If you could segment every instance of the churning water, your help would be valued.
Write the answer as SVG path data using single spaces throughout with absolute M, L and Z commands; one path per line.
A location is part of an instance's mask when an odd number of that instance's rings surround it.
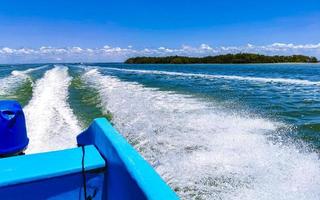
M 129 65 L 121 64 L 73 65 L 45 66 L 8 68 L 0 78 L 1 98 L 8 98 L 28 80 L 32 83 L 28 85 L 32 92 L 22 93 L 30 98 L 24 107 L 27 119 L 29 135 L 31 140 L 29 152 L 37 152 L 70 147 L 75 145 L 75 137 L 88 121 L 103 114 L 112 113 L 112 121 L 116 127 L 183 199 L 320 199 L 320 162 L 319 158 L 320 140 L 320 65 L 161 65 Z M 14 95 L 20 101 L 23 95 Z

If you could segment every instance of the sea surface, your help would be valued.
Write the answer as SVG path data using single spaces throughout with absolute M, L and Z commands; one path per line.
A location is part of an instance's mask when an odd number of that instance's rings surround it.
M 118 63 L 111 64 L 48 64 L 0 65 L 0 99 L 15 99 L 20 101 L 24 107 L 30 141 L 27 153 L 43 152 L 76 146 L 75 136 L 88 125 L 94 118 L 102 116 L 108 117 L 119 131 L 149 162 L 182 199 L 250 199 L 275 200 L 294 199 L 301 200 L 312 199 L 316 200 L 320 198 L 320 64 L 260 64 L 238 65 L 129 65 Z

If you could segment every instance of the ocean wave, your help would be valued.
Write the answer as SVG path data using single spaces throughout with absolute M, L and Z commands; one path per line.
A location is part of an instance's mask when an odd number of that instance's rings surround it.
M 111 76 L 101 74 L 98 69 L 92 69 L 83 74 L 83 79 L 98 90 L 105 108 L 113 113 L 113 121 L 116 127 L 142 154 L 156 169 L 161 175 L 183 199 L 303 199 L 320 199 L 320 162 L 317 153 L 302 151 L 293 145 L 284 145 L 280 142 L 271 141 L 266 135 L 272 134 L 277 136 L 279 128 L 284 129 L 286 125 L 262 118 L 248 117 L 236 112 L 227 111 L 216 106 L 188 96 L 164 91 L 160 91 L 155 88 L 147 88 L 140 84 L 133 82 L 125 82 Z
M 24 70 L 18 71 L 20 70 L 14 70 L 10 73 L 13 75 L 17 75 L 16 76 L 23 74 L 26 74 L 36 71 L 47 68 L 49 65 L 45 65 L 43 66 L 32 68 L 31 68 Z
M 18 87 L 27 80 L 32 82 L 31 77 L 30 79 L 29 73 L 48 67 L 49 66 L 45 65 L 43 66 L 34 68 L 30 68 L 25 70 L 13 70 L 9 76 L 5 77 L 0 79 L 0 95 L 7 95 L 11 93 L 12 91 Z
M 76 146 L 76 142 L 75 137 L 81 130 L 77 120 L 67 101 L 68 95 L 68 88 L 72 79 L 68 74 L 68 67 L 56 66 L 54 68 L 47 71 L 41 79 L 37 80 L 34 86 L 32 98 L 29 103 L 24 109 L 26 117 L 27 126 L 30 142 L 27 153 L 43 152 L 53 150 L 63 149 Z
M 276 83 L 302 85 L 320 85 L 320 81 L 313 81 L 297 79 L 277 78 L 252 77 L 248 76 L 225 75 L 217 75 L 207 74 L 195 73 L 173 72 L 166 71 L 152 70 L 141 70 L 127 69 L 119 68 L 103 67 L 103 69 L 113 70 L 127 72 L 133 73 L 148 74 L 166 75 L 173 76 L 195 77 L 197 78 L 216 79 L 238 80 L 243 81 L 250 81 L 266 83 Z

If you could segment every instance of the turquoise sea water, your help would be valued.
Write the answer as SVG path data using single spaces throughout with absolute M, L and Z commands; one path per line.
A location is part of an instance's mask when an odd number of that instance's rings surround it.
M 111 119 L 113 124 L 127 139 L 155 168 L 158 172 L 183 199 L 320 199 L 320 65 L 314 64 L 188 65 L 136 65 L 114 64 L 30 64 L 26 65 L 0 65 L 0 99 L 17 99 L 24 105 L 31 142 L 29 149 L 30 153 L 70 147 L 75 146 L 75 136 L 96 117 L 105 116 Z

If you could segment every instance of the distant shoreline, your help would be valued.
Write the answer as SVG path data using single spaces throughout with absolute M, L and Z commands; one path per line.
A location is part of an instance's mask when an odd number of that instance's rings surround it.
M 313 57 L 302 55 L 280 56 L 279 55 L 271 56 L 256 54 L 242 53 L 237 54 L 229 54 L 213 56 L 201 57 L 172 56 L 162 57 L 136 57 L 130 58 L 125 61 L 126 64 L 276 64 L 311 63 L 318 63 L 317 57 Z
M 25 63 L 0 63 L 0 68 L 6 66 L 10 65 L 14 66 L 25 65 L 42 65 L 65 64 L 87 64 L 91 65 L 98 64 L 129 64 L 127 65 L 134 64 L 142 64 L 140 63 L 134 63 L 116 62 L 82 62 L 84 63 L 76 62 L 62 62 L 58 63 L 52 62 L 43 62 L 37 63 L 27 62 Z M 313 64 L 315 65 L 320 64 L 320 62 L 308 62 L 310 63 L 304 62 L 284 62 L 280 63 L 181 63 L 184 64 L 191 64 L 189 65 L 196 64 L 200 65 L 202 64 L 204 65 L 209 64 L 213 65 L 226 64 L 231 64 L 229 65 L 236 64 L 240 64 L 238 65 L 245 64 L 257 64 L 262 65 L 275 64 L 279 65 L 294 64 L 308 64 L 312 65 Z M 169 65 L 174 63 L 157 63 L 160 64 L 165 64 Z M 151 64 L 156 64 L 154 63 L 142 63 L 146 65 Z
M 292 62 L 274 63 L 178 63 L 180 66 L 180 64 L 183 65 L 255 65 L 253 64 L 262 65 L 287 65 L 291 64 L 300 65 L 306 64 L 315 65 L 320 64 L 320 60 L 319 62 Z M 148 65 L 156 64 L 163 65 L 174 65 L 177 63 L 127 63 L 123 62 L 117 64 L 124 64 L 131 65 L 135 64 Z M 103 63 L 93 63 L 96 64 L 105 64 Z M 109 64 L 113 64 L 115 63 L 111 63 Z M 91 63 L 86 63 L 89 64 Z

